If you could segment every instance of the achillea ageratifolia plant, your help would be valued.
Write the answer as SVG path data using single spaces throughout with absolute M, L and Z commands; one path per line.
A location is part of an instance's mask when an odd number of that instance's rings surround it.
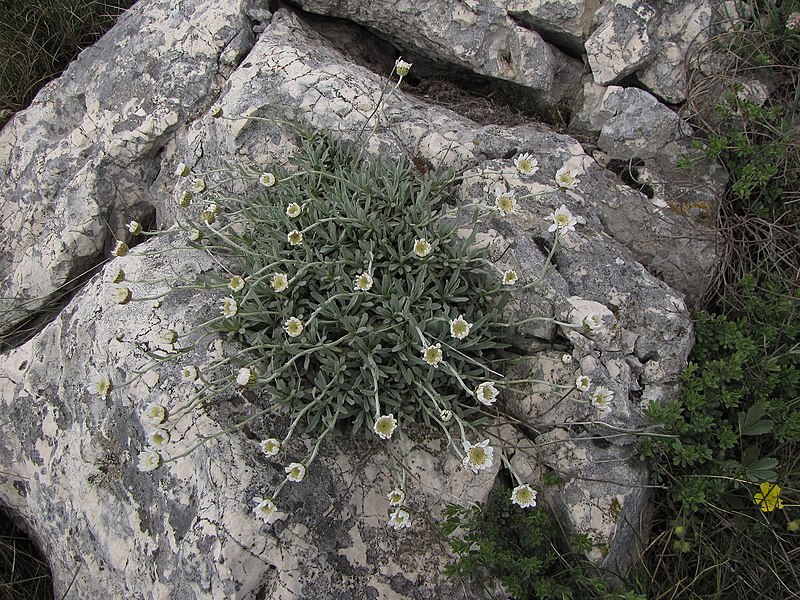
M 239 197 L 224 194 L 207 175 L 196 174 L 181 163 L 174 172 L 180 183 L 176 196 L 180 207 L 200 206 L 199 219 L 186 218 L 180 225 L 193 246 L 204 249 L 229 271 L 201 285 L 222 290 L 217 314 L 201 327 L 239 342 L 241 350 L 205 368 L 183 364 L 181 378 L 198 386 L 190 401 L 178 406 L 147 405 L 142 420 L 149 426 L 148 445 L 139 455 L 139 469 L 149 472 L 192 451 L 170 452 L 170 432 L 176 419 L 202 407 L 207 399 L 227 392 L 255 389 L 270 393 L 272 401 L 265 410 L 291 415 L 287 435 L 262 440 L 263 454 L 280 461 L 281 450 L 299 430 L 316 439 L 306 457 L 285 466 L 286 477 L 265 497 L 254 498 L 254 513 L 268 523 L 279 513 L 279 493 L 286 484 L 303 481 L 326 436 L 337 427 L 374 436 L 390 445 L 417 423 L 438 427 L 466 469 L 478 475 L 500 457 L 479 429 L 504 389 L 503 376 L 497 370 L 509 353 L 515 324 L 502 322 L 500 313 L 521 276 L 514 271 L 499 271 L 488 258 L 488 249 L 474 244 L 480 217 L 490 213 L 510 216 L 521 199 L 499 187 L 483 207 L 447 207 L 447 190 L 459 178 L 451 173 L 419 175 L 408 160 L 363 157 L 363 149 L 319 135 L 303 134 L 299 150 L 285 164 L 266 173 L 243 169 L 229 175 L 250 181 L 256 194 Z M 405 470 L 398 467 L 397 487 L 388 493 L 389 526 L 399 530 L 412 526 L 412 513 L 406 504 Z M 600 411 L 607 410 L 613 394 L 598 387 L 589 401 L 589 377 L 563 387 Z M 575 230 L 576 218 L 562 205 L 548 217 L 556 248 L 561 238 Z M 509 162 L 509 174 L 531 176 L 538 170 L 537 161 L 527 153 Z M 535 506 L 536 490 L 520 480 L 512 500 L 523 508 Z M 562 168 L 553 180 L 553 190 L 578 184 L 575 175 Z M 91 384 L 95 394 L 108 394 L 112 384 L 99 374 Z M 596 314 L 578 326 L 589 336 L 603 324 Z M 136 301 L 116 270 L 112 280 L 120 285 L 120 301 Z M 399 60 L 394 73 L 402 78 L 412 66 Z M 181 342 L 172 330 L 164 342 L 177 349 Z M 216 106 L 210 113 L 216 118 L 230 118 Z M 544 275 L 523 279 L 529 286 L 541 281 Z M 471 234 L 464 236 L 464 218 L 472 224 Z M 182 352 L 165 355 L 181 361 Z

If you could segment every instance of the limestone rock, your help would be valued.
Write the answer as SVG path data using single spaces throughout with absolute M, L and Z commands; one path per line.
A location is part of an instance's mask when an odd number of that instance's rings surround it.
M 652 26 L 656 11 L 646 0 L 613 0 L 603 4 L 595 15 L 594 29 L 585 43 L 586 54 L 596 83 L 600 85 L 607 85 L 617 82 L 646 64 L 654 55 L 657 49 L 655 41 L 651 39 Z
M 615 392 L 611 412 L 597 415 L 587 401 L 561 403 L 535 386 L 502 402 L 536 431 L 498 426 L 491 435 L 518 445 L 513 464 L 536 480 L 546 466 L 561 473 L 566 483 L 541 495 L 574 531 L 594 535 L 598 546 L 591 557 L 599 566 L 624 571 L 630 560 L 632 531 L 624 523 L 640 521 L 646 472 L 623 458 L 631 453 L 642 402 L 673 397 L 692 342 L 691 323 L 681 294 L 651 273 L 676 254 L 672 240 L 683 217 L 653 211 L 646 198 L 600 167 L 573 138 L 537 126 L 482 126 L 399 90 L 389 100 L 377 127 L 371 119 L 387 80 L 350 60 L 291 8 L 256 13 L 245 3 L 195 2 L 190 13 L 163 0 L 138 3 L 115 28 L 0 133 L 4 212 L 11 221 L 0 246 L 11 276 L 3 279 L 3 295 L 30 301 L 12 319 L 18 322 L 49 303 L 69 278 L 100 261 L 114 234 L 123 238 L 127 220 L 148 217 L 164 231 L 181 215 L 175 199 L 192 183 L 174 176 L 179 161 L 202 173 L 236 162 L 261 171 L 283 161 L 299 141 L 288 121 L 350 140 L 367 139 L 366 152 L 412 161 L 420 170 L 452 168 L 467 174 L 454 196 L 457 203 L 492 205 L 494 185 L 502 184 L 520 199 L 514 214 L 485 218 L 481 230 L 498 270 L 518 270 L 520 287 L 537 280 L 551 250 L 554 268 L 531 289 L 518 289 L 505 317 L 513 321 L 543 317 L 560 323 L 531 321 L 521 328 L 541 380 L 568 386 L 580 372 Z M 141 409 L 155 400 L 173 408 L 192 392 L 180 378 L 180 362 L 151 365 L 153 353 L 169 351 L 157 334 L 166 327 L 185 335 L 217 309 L 217 296 L 185 290 L 154 305 L 150 300 L 115 306 L 107 272 L 93 277 L 51 323 L 23 346 L 0 355 L 0 398 L 9 433 L 0 442 L 0 499 L 26 523 L 51 560 L 58 595 L 79 570 L 73 591 L 78 597 L 247 598 L 479 598 L 481 593 L 440 577 L 448 552 L 435 523 L 445 500 L 465 503 L 486 497 L 500 466 L 473 478 L 424 428 L 413 433 L 410 461 L 414 527 L 397 534 L 386 530 L 387 457 L 378 441 L 341 434 L 330 442 L 305 481 L 287 490 L 279 521 L 260 530 L 251 501 L 282 476 L 282 467 L 259 454 L 257 440 L 287 425 L 278 417 L 258 417 L 246 428 L 223 434 L 151 475 L 138 472 L 135 462 L 145 440 Z M 436 60 L 452 61 L 479 74 L 508 78 L 539 93 L 551 86 L 548 47 L 492 4 L 475 1 L 416 18 L 408 4 L 337 3 L 333 10 Z M 171 238 L 157 236 L 112 263 L 126 270 L 136 299 L 159 295 L 176 272 L 187 276 L 214 267 L 204 253 L 167 252 Z M 202 436 L 214 436 L 263 407 L 268 398 L 238 393 L 188 418 L 173 443 L 186 450 Z M 580 219 L 556 249 L 548 216 L 563 203 Z M 232 349 L 227 341 L 200 344 L 181 359 L 201 365 Z M 514 172 L 511 158 L 522 152 L 534 153 L 540 169 L 529 177 Z M 99 373 L 110 377 L 115 389 L 106 397 L 88 395 L 88 380 Z M 565 164 L 581 180 L 571 189 L 556 188 L 554 174 Z M 581 324 L 589 313 L 601 313 L 604 330 L 589 334 Z M 697 246 L 686 243 L 684 268 L 696 274 Z M 28 217 L 28 198 L 39 199 L 42 211 Z M 456 30 L 468 36 L 470 47 L 457 48 Z M 251 193 L 244 184 L 230 183 L 230 193 Z M 379 11 L 367 23 L 359 6 Z M 300 456 L 310 439 L 287 451 Z M 573 356 L 572 366 L 557 362 L 565 352 Z M 609 480 L 606 486 L 584 483 L 588 478 Z M 211 104 L 222 107 L 222 119 L 211 115 Z M 203 210 L 202 194 L 189 210 Z M 508 49 L 513 69 L 502 66 Z

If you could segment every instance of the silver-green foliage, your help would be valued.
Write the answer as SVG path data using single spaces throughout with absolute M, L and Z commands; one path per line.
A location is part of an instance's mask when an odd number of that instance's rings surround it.
M 258 386 L 265 388 L 296 417 L 304 411 L 308 430 L 321 432 L 344 420 L 356 430 L 364 424 L 372 427 L 378 415 L 392 413 L 401 426 L 411 421 L 442 422 L 441 410 L 454 412 L 460 422 L 475 424 L 479 405 L 471 393 L 479 383 L 493 380 L 488 369 L 508 346 L 508 327 L 496 327 L 506 296 L 483 248 L 474 246 L 476 227 L 451 209 L 449 218 L 444 219 L 451 173 L 420 175 L 407 159 L 364 159 L 346 145 L 326 137 L 308 135 L 285 171 L 276 171 L 277 185 L 250 199 L 228 199 L 230 206 L 221 205 L 222 213 L 230 215 L 228 224 L 208 229 L 204 244 L 231 256 L 247 284 L 236 296 L 239 313 L 212 326 L 239 337 L 256 357 L 241 358 L 258 372 Z M 423 346 L 440 342 L 444 361 L 435 367 L 423 361 Z M 473 326 L 464 339 L 452 338 L 449 323 L 460 315 Z M 294 316 L 305 324 L 298 337 L 288 336 L 283 325 Z M 375 279 L 369 291 L 357 290 L 353 281 L 365 271 Z M 290 285 L 280 293 L 271 284 L 274 273 L 285 273 Z M 429 255 L 420 258 L 413 251 L 415 241 L 424 239 L 432 245 Z M 302 230 L 303 242 L 293 246 L 287 240 L 288 232 Z M 292 218 L 286 212 L 292 202 L 303 206 L 300 215 Z

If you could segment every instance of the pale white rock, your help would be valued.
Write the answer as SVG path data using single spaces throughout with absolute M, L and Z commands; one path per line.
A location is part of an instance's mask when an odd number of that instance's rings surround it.
M 647 0 L 609 0 L 600 7 L 594 18 L 594 29 L 585 43 L 585 49 L 595 82 L 600 85 L 605 85 L 618 82 L 644 65 L 653 57 L 657 50 L 657 45 L 651 37 L 656 11 Z

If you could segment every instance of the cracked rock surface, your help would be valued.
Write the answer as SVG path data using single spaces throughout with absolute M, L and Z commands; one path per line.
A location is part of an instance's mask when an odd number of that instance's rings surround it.
M 283 477 L 282 467 L 261 455 L 257 442 L 285 424 L 278 417 L 258 418 L 249 429 L 219 436 L 192 453 L 151 474 L 138 472 L 135 459 L 145 444 L 141 410 L 152 401 L 173 407 L 192 392 L 180 376 L 181 361 L 148 368 L 164 327 L 186 334 L 218 308 L 218 296 L 184 290 L 161 301 L 115 305 L 109 271 L 118 266 L 131 278 L 135 298 L 158 296 L 173 273 L 197 274 L 214 266 L 201 252 L 168 252 L 172 237 L 155 237 L 100 269 L 116 239 L 128 239 L 124 224 L 135 218 L 168 230 L 178 213 L 174 168 L 180 161 L 203 172 L 237 161 L 265 170 L 287 158 L 298 140 L 284 120 L 353 140 L 378 103 L 386 79 L 349 59 L 288 6 L 272 14 L 256 3 L 200 0 L 177 7 L 166 0 L 143 0 L 0 132 L 0 198 L 4 220 L 0 241 L 4 331 L 51 308 L 58 314 L 24 343 L 0 354 L 0 400 L 5 432 L 0 444 L 0 500 L 24 522 L 50 560 L 58 596 L 78 574 L 67 598 L 121 597 L 144 598 L 480 598 L 484 593 L 441 576 L 449 551 L 437 525 L 444 503 L 486 500 L 501 465 L 473 477 L 429 430 L 410 432 L 411 529 L 395 532 L 386 528 L 387 457 L 379 440 L 339 434 L 328 441 L 306 479 L 282 496 L 281 518 L 266 527 L 253 514 L 253 501 Z M 546 216 L 563 203 L 582 220 L 552 255 L 555 266 L 539 290 L 520 292 L 507 309 L 509 320 L 541 315 L 578 326 L 588 314 L 599 314 L 607 328 L 593 336 L 570 327 L 532 325 L 523 330 L 533 354 L 524 375 L 564 384 L 581 372 L 615 392 L 613 410 L 599 419 L 583 404 L 560 401 L 536 386 L 504 399 L 507 410 L 530 425 L 524 431 L 499 423 L 487 436 L 516 447 L 510 459 L 521 475 L 536 483 L 548 468 L 560 474 L 564 484 L 541 490 L 540 497 L 572 531 L 589 534 L 595 545 L 590 557 L 600 567 L 624 573 L 646 532 L 637 528 L 647 500 L 647 474 L 635 455 L 635 430 L 641 428 L 643 404 L 675 395 L 693 339 L 679 269 L 656 268 L 674 261 L 674 236 L 686 217 L 658 206 L 597 163 L 575 139 L 540 126 L 482 126 L 399 89 L 386 106 L 384 122 L 369 140 L 367 152 L 468 173 L 456 194 L 459 203 L 490 203 L 493 184 L 501 183 L 524 199 L 512 215 L 482 221 L 482 236 L 500 269 L 516 269 L 523 283 L 537 277 L 552 241 Z M 547 91 L 549 57 L 557 50 L 505 12 L 522 10 L 474 0 L 450 8 L 464 12 L 427 20 L 404 3 L 338 2 L 336 17 L 352 19 L 389 39 L 407 37 L 409 45 L 396 47 L 493 77 L 504 77 L 539 94 Z M 173 441 L 177 452 L 224 430 L 270 400 L 250 393 L 231 396 L 187 420 Z M 540 163 L 534 176 L 477 177 L 479 171 L 507 170 L 518 153 L 531 152 Z M 197 347 L 185 360 L 204 365 L 228 347 L 220 342 Z M 574 189 L 554 190 L 553 175 L 565 164 L 581 179 Z M 89 381 L 97 374 L 108 375 L 115 387 L 106 398 L 86 392 Z M 98 272 L 66 299 L 78 275 L 94 267 Z M 288 455 L 301 457 L 312 440 L 298 439 Z M 303 8 L 330 13 L 321 0 L 310 0 Z M 208 110 L 218 103 L 228 118 L 214 119 Z M 469 32 L 460 49 L 450 37 L 459 31 Z M 683 253 L 687 262 L 699 246 L 688 240 Z M 580 30 L 573 22 L 568 33 L 574 46 Z M 502 62 L 509 48 L 513 70 Z M 366 17 L 367 9 L 389 13 Z

